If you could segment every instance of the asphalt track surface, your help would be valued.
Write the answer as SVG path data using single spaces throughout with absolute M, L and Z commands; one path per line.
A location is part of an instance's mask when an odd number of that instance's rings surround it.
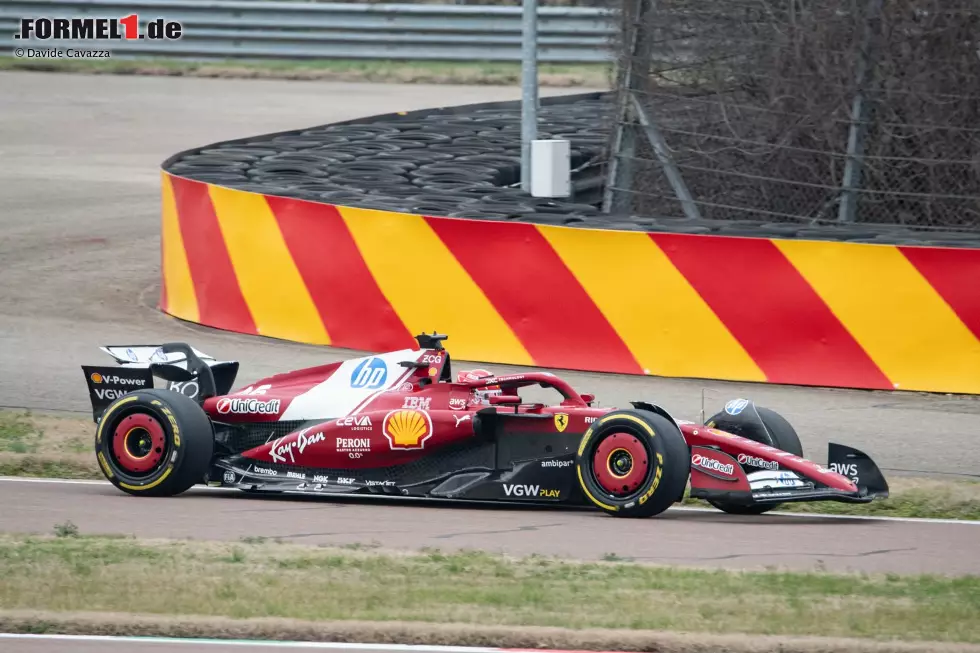
M 842 572 L 980 574 L 980 560 L 976 545 L 980 524 L 861 519 L 834 519 L 795 515 L 767 515 L 749 519 L 707 510 L 672 509 L 654 520 L 620 520 L 590 509 L 565 509 L 493 504 L 467 504 L 350 497 L 323 499 L 295 495 L 256 497 L 234 490 L 195 489 L 177 498 L 153 499 L 127 496 L 105 482 L 58 483 L 0 479 L 0 531 L 53 532 L 54 526 L 71 519 L 82 533 L 108 533 L 155 538 L 237 541 L 247 536 L 261 536 L 310 546 L 364 543 L 390 549 L 482 550 L 516 556 L 538 554 L 596 561 L 612 553 L 641 563 L 736 569 L 823 569 Z
M 89 411 L 80 365 L 111 362 L 97 346 L 183 340 L 218 358 L 241 360 L 240 382 L 247 383 L 275 372 L 347 358 L 355 353 L 221 332 L 180 322 L 158 312 L 160 162 L 177 151 L 226 139 L 305 127 L 386 112 L 519 98 L 517 87 L 466 87 L 14 73 L 0 74 L 0 406 Z M 69 517 L 85 530 L 125 532 L 159 536 L 232 537 L 247 534 L 306 536 L 303 541 L 351 542 L 381 538 L 388 543 L 475 546 L 514 552 L 540 551 L 581 557 L 612 552 L 665 562 L 691 562 L 725 566 L 751 566 L 768 562 L 808 567 L 820 559 L 831 568 L 978 571 L 975 531 L 969 526 L 770 517 L 748 519 L 674 511 L 655 523 L 615 521 L 593 514 L 540 511 L 424 508 L 335 501 L 319 504 L 194 495 L 156 502 L 152 513 L 169 516 L 163 522 L 145 519 L 109 486 L 1 484 L 0 530 L 44 530 Z M 980 452 L 977 423 L 980 398 L 789 387 L 562 372 L 581 391 L 595 392 L 602 406 L 621 406 L 636 398 L 661 403 L 679 418 L 697 418 L 704 390 L 709 415 L 732 397 L 747 396 L 784 414 L 798 428 L 808 457 L 825 461 L 827 441 L 835 440 L 861 448 L 892 474 L 907 470 L 977 475 Z M 515 368 L 493 365 L 492 370 L 506 372 Z

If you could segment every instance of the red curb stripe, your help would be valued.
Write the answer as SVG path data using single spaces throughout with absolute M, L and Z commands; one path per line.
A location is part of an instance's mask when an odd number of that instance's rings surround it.
M 893 385 L 800 273 L 770 240 L 746 238 L 655 233 L 650 235 L 734 335 L 772 383 L 891 389 Z
M 625 344 L 551 246 L 533 225 L 425 217 L 428 223 L 487 297 L 521 342 L 538 366 L 626 373 L 642 373 L 642 369 Z
M 371 274 L 337 207 L 281 197 L 266 197 L 267 201 L 276 218 L 286 244 L 324 324 L 332 345 L 367 351 L 385 351 L 416 347 L 414 338 L 399 318 Z
M 171 177 L 181 232 L 199 309 L 199 323 L 217 328 L 243 333 L 257 334 L 256 326 L 238 284 L 230 257 L 228 253 L 208 191 L 207 184 L 177 177 Z
M 980 340 L 980 250 L 970 249 L 898 247 L 902 253 L 951 308 L 976 337 Z

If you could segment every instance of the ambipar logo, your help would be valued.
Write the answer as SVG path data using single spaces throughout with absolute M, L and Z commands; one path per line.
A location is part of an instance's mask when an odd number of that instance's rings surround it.
M 563 468 L 570 467 L 574 464 L 572 460 L 546 460 L 541 463 L 541 468 Z

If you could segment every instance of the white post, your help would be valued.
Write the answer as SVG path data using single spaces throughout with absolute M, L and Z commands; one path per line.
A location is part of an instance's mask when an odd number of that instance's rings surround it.
M 532 144 L 532 167 L 531 194 L 536 197 L 565 198 L 571 196 L 571 169 L 570 142 L 566 140 L 555 139 L 553 140 L 535 140 Z
M 525 192 L 531 192 L 532 154 L 532 143 L 537 137 L 538 81 L 537 58 L 537 16 L 538 0 L 523 0 L 522 84 L 521 185 Z

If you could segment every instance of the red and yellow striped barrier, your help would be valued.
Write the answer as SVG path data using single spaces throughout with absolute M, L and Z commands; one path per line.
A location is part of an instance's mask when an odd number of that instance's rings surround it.
M 434 330 L 450 334 L 453 354 L 457 359 L 608 372 L 825 386 L 980 394 L 980 250 L 610 231 L 420 216 L 334 206 L 232 190 L 163 173 L 162 240 L 163 270 L 162 310 L 182 319 L 232 331 L 368 351 L 414 347 L 413 334 Z

